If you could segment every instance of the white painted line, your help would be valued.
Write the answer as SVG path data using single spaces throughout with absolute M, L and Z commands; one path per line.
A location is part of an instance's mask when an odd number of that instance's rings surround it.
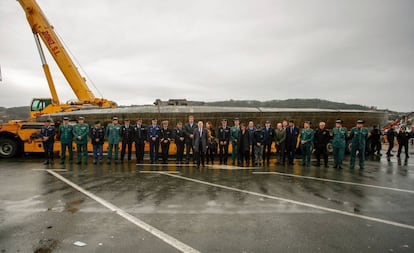
M 312 208 L 329 212 L 358 218 L 372 221 L 394 226 L 409 229 L 414 231 L 414 226 L 382 219 L 372 217 L 363 215 L 356 214 L 348 212 L 316 205 L 298 201 L 259 193 L 226 186 L 194 179 L 177 175 L 160 172 L 160 174 L 181 179 L 198 183 L 215 187 L 248 194 L 265 198 L 277 200 L 298 205 Z
M 161 167 L 159 166 L 166 167 L 191 167 L 196 165 L 190 164 L 163 164 L 159 163 L 149 164 L 140 163 L 135 165 L 140 166 L 154 166 Z
M 343 184 L 354 185 L 358 186 L 374 188 L 388 190 L 396 191 L 414 194 L 414 190 L 410 190 L 397 188 L 386 187 L 382 186 L 367 184 L 358 183 L 346 181 L 342 181 L 329 179 L 313 177 L 309 176 L 304 176 L 292 174 L 276 172 L 252 172 L 253 174 L 272 175 L 277 175 L 289 177 L 303 178 L 306 179 L 321 181 L 336 183 Z
M 86 190 L 55 172 L 51 170 L 46 171 L 51 174 L 60 180 L 64 182 L 80 192 L 104 206 L 142 229 L 143 229 L 162 240 L 177 249 L 182 252 L 195 253 L 200 252 L 195 249 L 179 241 L 173 237 L 152 226 L 133 216 L 118 207 Z
M 176 171 L 139 171 L 139 173 L 148 174 L 159 174 L 159 172 L 170 173 L 174 174 L 178 174 L 180 172 Z
M 66 172 L 69 170 L 65 169 L 51 169 L 49 170 L 60 172 Z M 32 171 L 46 171 L 49 169 L 32 169 Z
M 238 166 L 222 165 L 206 165 L 209 169 L 213 169 L 228 170 L 250 170 L 263 169 L 263 167 L 242 167 Z

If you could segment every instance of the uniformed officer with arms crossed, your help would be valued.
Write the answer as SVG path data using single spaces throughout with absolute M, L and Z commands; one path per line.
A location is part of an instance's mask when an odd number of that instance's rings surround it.
M 314 145 L 317 162 L 316 166 L 320 167 L 321 163 L 320 165 L 321 156 L 323 157 L 324 161 L 325 168 L 328 168 L 328 155 L 327 146 L 330 140 L 330 134 L 329 132 L 326 128 L 325 130 L 326 124 L 325 122 L 320 122 L 319 124 L 319 128 L 315 131 L 314 138 Z
M 333 130 L 333 139 L 332 144 L 333 148 L 334 164 L 334 168 L 337 168 L 342 169 L 343 158 L 344 156 L 346 144 L 347 136 L 347 129 L 344 127 L 342 127 L 343 120 L 337 119 L 336 122 L 336 126 Z
M 228 155 L 228 151 L 230 138 L 230 129 L 227 125 L 227 121 L 228 120 L 224 119 L 222 121 L 222 127 L 221 125 L 218 129 L 218 137 L 217 135 L 219 142 L 219 154 L 220 164 L 227 164 Z
M 106 130 L 106 134 L 108 141 L 108 148 L 107 163 L 110 164 L 112 159 L 112 151 L 114 148 L 115 163 L 119 162 L 118 161 L 119 149 L 119 144 L 121 137 L 121 126 L 118 122 L 118 117 L 114 116 L 112 120 L 112 123 L 108 124 Z
M 98 119 L 98 121 L 95 121 L 95 125 L 90 130 L 91 143 L 93 147 L 93 164 L 97 164 L 97 162 L 101 163 L 103 159 L 103 146 L 105 138 L 105 132 L 103 126 L 102 128 L 101 123 Z
M 230 138 L 232 145 L 232 165 L 235 165 L 237 159 L 238 164 L 240 164 L 240 159 L 238 149 L 239 139 L 238 141 L 240 130 L 240 120 L 239 118 L 235 118 L 234 121 L 234 127 L 233 125 L 230 129 Z
M 176 164 L 180 164 L 183 163 L 183 159 L 185 140 L 185 135 L 182 122 L 180 120 L 177 124 L 177 126 L 174 130 L 173 135 L 176 146 Z
M 125 118 L 124 123 L 121 128 L 122 145 L 121 152 L 121 162 L 123 162 L 126 152 L 126 148 L 128 151 L 127 161 L 129 162 L 131 161 L 132 153 L 132 146 L 134 139 L 134 128 L 131 124 L 130 126 L 130 120 Z
M 160 127 L 161 126 L 157 125 L 157 119 L 153 118 L 155 119 L 152 119 L 152 123 L 148 128 L 148 132 L 147 130 L 148 136 L 148 138 L 150 146 L 150 163 L 152 164 L 155 162 L 153 161 L 158 162 L 159 144 L 160 131 Z
M 55 130 L 54 126 L 51 126 L 51 119 L 50 121 L 49 119 L 45 121 L 44 126 L 42 126 L 40 133 L 40 138 L 42 139 L 44 151 L 45 151 L 45 159 L 46 159 L 43 164 L 53 164 L 53 148 L 54 142 Z
M 197 126 L 194 122 L 194 118 L 191 114 L 188 118 L 189 122 L 188 123 L 184 125 L 184 130 L 186 137 L 185 141 L 186 143 L 186 158 L 187 158 L 186 162 L 189 163 L 190 159 L 190 154 L 192 150 L 193 154 L 193 160 L 194 162 L 194 158 L 193 141 L 193 133 Z
M 356 154 L 358 150 L 358 153 L 360 169 L 364 169 L 365 155 L 366 141 L 368 137 L 369 131 L 368 129 L 363 126 L 364 122 L 363 120 L 358 120 L 357 122 L 357 126 L 352 128 L 350 132 L 350 138 L 352 143 L 350 165 L 350 169 L 354 169 L 355 167 Z
M 77 164 L 81 164 L 82 162 L 82 157 L 83 155 L 84 162 L 86 165 L 88 158 L 88 151 L 87 146 L 89 130 L 89 125 L 85 123 L 84 122 L 84 117 L 79 117 L 78 119 L 78 123 L 74 126 L 73 131 L 75 142 L 77 145 Z
M 138 163 L 142 163 L 143 161 L 144 155 L 144 151 L 146 136 L 147 136 L 146 132 L 146 128 L 142 123 L 142 119 L 138 119 L 136 122 L 136 124 L 134 127 L 134 132 L 133 130 L 134 136 L 135 149 L 136 155 L 136 159 Z
M 73 159 L 73 151 L 72 146 L 73 136 L 73 126 L 69 124 L 69 118 L 67 117 L 63 117 L 63 122 L 59 127 L 59 136 L 61 144 L 61 151 L 60 164 L 64 164 L 66 159 L 66 149 L 68 150 L 69 156 L 68 161 L 69 159 L 69 163 L 72 163 Z
M 162 162 L 163 164 L 167 164 L 170 144 L 172 137 L 172 132 L 170 128 L 168 127 L 169 123 L 166 119 L 165 121 L 162 122 L 162 127 L 160 130 L 160 139 L 162 154 Z

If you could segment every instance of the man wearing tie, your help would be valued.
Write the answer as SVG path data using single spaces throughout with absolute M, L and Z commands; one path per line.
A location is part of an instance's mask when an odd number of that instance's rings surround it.
M 293 165 L 293 161 L 294 159 L 297 146 L 297 141 L 299 133 L 299 130 L 295 125 L 293 120 L 289 120 L 289 125 L 286 129 L 286 150 L 288 157 L 288 161 L 289 165 Z
M 199 121 L 196 128 L 193 133 L 193 149 L 195 154 L 195 158 L 197 162 L 197 168 L 199 168 L 201 164 L 204 168 L 205 164 L 205 156 L 208 146 L 208 134 L 207 129 L 203 127 L 203 122 Z
M 189 163 L 190 159 L 191 148 L 192 149 L 193 149 L 193 133 L 197 126 L 194 122 L 194 117 L 191 115 L 188 117 L 189 121 L 188 123 L 184 125 L 185 141 L 186 145 L 186 153 L 187 163 Z M 193 153 L 193 160 L 194 158 L 194 150 L 192 150 Z

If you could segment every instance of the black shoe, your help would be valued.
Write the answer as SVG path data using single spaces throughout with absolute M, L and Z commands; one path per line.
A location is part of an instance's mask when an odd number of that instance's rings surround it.
M 364 167 L 362 166 L 360 166 L 360 170 L 364 170 Z
M 97 164 L 97 161 L 93 161 L 93 164 Z
M 46 160 L 42 163 L 45 165 L 49 164 L 49 162 L 50 161 Z
M 334 165 L 333 168 L 337 169 L 338 167 L 338 165 Z
M 343 169 L 342 166 L 339 166 L 338 169 L 342 170 Z
M 77 164 L 81 164 L 81 161 L 77 161 L 76 165 Z

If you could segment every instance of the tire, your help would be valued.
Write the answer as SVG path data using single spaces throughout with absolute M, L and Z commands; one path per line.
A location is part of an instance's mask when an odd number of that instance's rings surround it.
M 332 154 L 333 152 L 333 147 L 332 143 L 328 143 L 326 146 L 326 148 L 328 152 L 328 154 Z
M 14 157 L 17 153 L 18 149 L 18 145 L 17 142 L 11 139 L 5 138 L 1 139 L 0 140 L 0 157 L 5 158 L 9 158 Z

